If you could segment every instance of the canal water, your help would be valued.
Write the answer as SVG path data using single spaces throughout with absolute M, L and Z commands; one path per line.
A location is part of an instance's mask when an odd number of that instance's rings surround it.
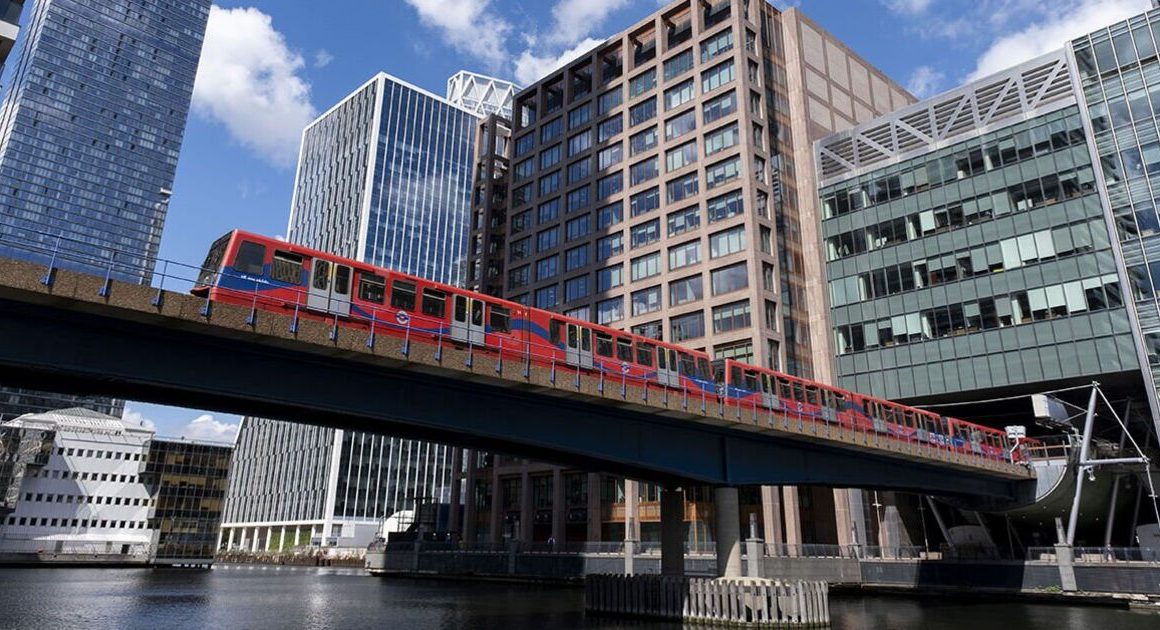
M 547 630 L 577 628 L 671 629 L 681 625 L 595 619 L 583 614 L 581 593 L 575 589 L 514 584 L 385 579 L 371 577 L 356 569 L 246 566 L 233 565 L 202 572 L 136 569 L 0 569 L 0 628 L 145 630 L 212 629 L 338 629 L 419 630 L 449 628 L 489 630 Z M 1020 630 L 1043 628 L 1053 630 L 1160 629 L 1160 615 L 1104 608 L 1009 603 L 945 602 L 936 597 L 910 598 L 837 596 L 832 601 L 833 629 Z

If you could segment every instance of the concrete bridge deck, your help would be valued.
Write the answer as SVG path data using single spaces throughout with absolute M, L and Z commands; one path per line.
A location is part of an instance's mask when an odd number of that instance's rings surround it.
M 722 407 L 713 400 L 686 397 L 656 385 L 578 374 L 573 367 L 531 365 L 517 351 L 458 346 L 445 339 L 435 346 L 333 325 L 271 313 L 218 304 L 204 312 L 205 299 L 56 268 L 46 285 L 46 265 L 0 258 L 0 381 L 7 385 L 104 395 L 400 435 L 497 451 L 656 481 L 720 485 L 806 484 L 889 489 L 1027 500 L 1035 487 L 1032 474 L 1026 467 L 762 409 Z

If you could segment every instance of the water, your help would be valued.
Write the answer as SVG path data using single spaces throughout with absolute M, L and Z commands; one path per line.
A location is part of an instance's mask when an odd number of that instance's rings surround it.
M 384 579 L 370 577 L 358 570 L 296 567 L 220 566 L 209 572 L 195 572 L 137 569 L 0 569 L 0 628 L 73 629 L 78 628 L 172 630 L 184 628 L 275 629 L 370 628 L 412 630 L 447 628 L 510 630 L 547 630 L 577 628 L 673 629 L 681 625 L 587 618 L 582 609 L 582 594 L 576 589 L 495 583 Z M 1053 630 L 1160 629 L 1160 615 L 1104 608 L 1009 603 L 949 602 L 934 596 L 915 598 L 837 596 L 832 601 L 833 629 L 1014 630 L 1045 628 Z

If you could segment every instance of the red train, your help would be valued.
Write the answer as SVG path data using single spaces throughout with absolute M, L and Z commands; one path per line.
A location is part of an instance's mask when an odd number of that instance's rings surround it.
M 210 248 L 193 292 L 207 300 L 290 314 L 300 318 L 330 321 L 340 327 L 373 328 L 377 334 L 409 335 L 411 341 L 433 343 L 442 340 L 530 358 L 533 362 L 610 375 L 618 381 L 646 382 L 678 391 L 695 399 L 712 400 L 725 405 L 784 412 L 792 418 L 831 423 L 998 460 L 1012 461 L 1012 443 L 1003 431 L 847 391 L 732 360 L 713 360 L 705 353 L 363 263 L 237 229 L 216 240 Z

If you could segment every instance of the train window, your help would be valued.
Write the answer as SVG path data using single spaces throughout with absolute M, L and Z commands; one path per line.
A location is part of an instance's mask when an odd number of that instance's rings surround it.
M 658 348 L 657 357 L 657 363 L 658 369 L 667 370 L 669 369 L 667 365 L 667 349 L 663 348 Z
M 651 367 L 653 354 L 655 347 L 649 344 L 643 343 L 638 343 L 637 348 L 637 358 L 636 363 L 647 367 Z
M 774 394 L 775 392 L 772 386 L 771 377 L 767 374 L 761 374 L 761 381 L 762 389 L 763 393 L 770 394 Z
M 745 388 L 751 392 L 755 392 L 759 391 L 758 380 L 756 373 L 750 372 L 745 372 Z
M 606 333 L 598 332 L 596 334 L 596 342 L 595 353 L 600 356 L 609 357 L 613 357 L 613 343 L 612 336 Z
M 791 400 L 793 399 L 793 395 L 791 386 L 789 382 L 783 379 L 777 379 L 780 393 L 780 398 Z
M 312 285 L 314 289 L 323 290 L 328 290 L 329 284 L 330 262 L 323 260 L 315 260 L 313 266 L 313 274 Z
M 840 411 L 844 410 L 845 406 L 845 395 L 840 392 L 833 392 L 833 406 L 836 410 Z
M 742 374 L 740 367 L 733 365 L 729 371 L 729 376 L 730 384 L 734 386 L 741 386 L 743 381 Z
M 234 268 L 243 273 L 256 274 L 261 275 L 264 271 L 264 265 L 266 253 L 266 247 L 249 241 L 242 241 L 237 252 L 234 263 Z
M 454 300 L 454 320 L 460 322 L 467 322 L 467 302 L 469 301 L 461 296 L 456 296 L 457 299 Z
M 484 302 L 477 300 L 472 300 L 471 302 L 472 324 L 476 326 L 483 326 L 484 322 Z
M 804 388 L 806 397 L 805 399 L 809 404 L 816 405 L 820 404 L 819 392 L 815 386 L 805 386 Z
M 271 267 L 271 278 L 276 281 L 296 285 L 300 284 L 303 265 L 303 259 L 301 256 L 280 250 L 275 250 Z
M 349 294 L 352 271 L 350 267 L 343 265 L 337 265 L 335 269 L 335 278 L 334 293 L 341 295 L 345 295 Z
M 424 288 L 422 294 L 421 310 L 423 314 L 439 319 L 443 319 L 445 317 L 447 293 L 434 289 Z
M 712 380 L 712 372 L 708 358 L 698 357 L 697 362 L 698 375 L 701 379 L 708 380 Z
M 493 332 L 510 332 L 511 328 L 510 323 L 510 310 L 504 307 L 492 305 L 490 315 L 490 325 Z
M 209 285 L 213 283 L 215 275 L 218 271 L 223 258 L 232 233 L 227 233 L 212 244 L 203 263 L 198 279 L 198 285 Z
M 563 325 L 559 320 L 550 320 L 549 329 L 549 342 L 554 345 L 559 345 L 562 339 L 561 332 Z M 570 345 L 574 347 L 574 328 L 569 330 Z
M 591 331 L 586 328 L 581 328 L 581 350 L 586 352 L 591 350 Z
M 633 362 L 632 341 L 624 338 L 618 338 L 616 342 L 616 348 L 617 358 L 623 361 Z
M 416 301 L 416 283 L 399 280 L 392 281 L 391 302 L 391 306 L 406 310 L 414 310 Z
M 679 372 L 682 376 L 691 377 L 696 377 L 696 366 L 694 358 L 690 355 L 683 353 L 679 353 Z
M 358 297 L 363 300 L 383 304 L 385 293 L 385 277 L 365 272 L 360 273 Z

